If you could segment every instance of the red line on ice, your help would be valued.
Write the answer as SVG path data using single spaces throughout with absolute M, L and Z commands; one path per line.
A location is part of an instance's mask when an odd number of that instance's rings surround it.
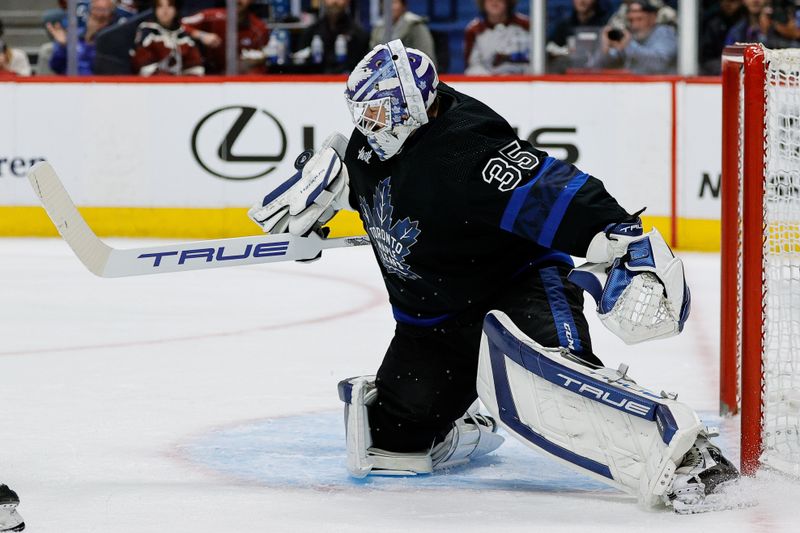
M 339 310 L 332 313 L 312 318 L 235 330 L 155 339 L 109 343 L 38 348 L 8 351 L 0 351 L 0 356 L 26 355 L 74 351 L 121 348 L 182 342 L 246 334 L 256 332 L 283 329 L 337 320 L 358 314 L 387 302 L 387 297 L 383 292 L 370 285 L 346 278 L 330 275 L 290 273 L 284 272 L 286 274 L 304 277 L 318 278 L 351 285 L 364 290 L 369 296 L 369 300 L 365 303 L 349 309 Z

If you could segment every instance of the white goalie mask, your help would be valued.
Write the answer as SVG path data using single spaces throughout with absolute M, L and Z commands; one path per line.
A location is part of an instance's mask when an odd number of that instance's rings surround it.
M 355 126 L 367 139 L 372 148 L 381 160 L 386 160 L 398 153 L 409 136 L 417 129 L 428 122 L 427 110 L 435 99 L 439 80 L 433 63 L 427 55 L 420 51 L 410 48 L 405 48 L 400 40 L 394 40 L 385 45 L 378 45 L 361 60 L 348 79 L 345 97 Z

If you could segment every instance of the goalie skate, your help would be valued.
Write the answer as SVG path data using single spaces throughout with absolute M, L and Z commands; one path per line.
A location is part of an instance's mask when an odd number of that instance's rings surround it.
M 742 498 L 737 495 L 732 496 L 728 493 L 732 487 L 736 485 L 737 481 L 733 480 L 719 485 L 716 492 L 705 496 L 704 498 L 698 501 L 689 503 L 677 500 L 672 504 L 675 513 L 683 515 L 700 514 L 702 513 L 741 509 L 755 506 L 756 502 L 750 499 Z
M 754 504 L 753 502 L 738 500 L 735 494 L 730 491 L 737 485 L 739 473 L 734 465 L 722 455 L 720 449 L 708 440 L 710 432 L 701 432 L 692 447 L 687 453 L 676 470 L 671 489 L 665 496 L 665 503 L 672 506 L 677 514 L 693 514 L 746 507 Z
M 15 492 L 5 485 L 0 485 L 0 532 L 18 532 L 25 529 L 25 525 L 23 520 L 16 509 L 19 503 L 19 498 Z

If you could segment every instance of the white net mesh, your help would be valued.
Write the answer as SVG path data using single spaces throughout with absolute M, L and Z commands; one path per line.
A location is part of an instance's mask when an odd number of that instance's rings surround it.
M 763 281 L 765 290 L 764 311 L 764 352 L 762 361 L 764 377 L 762 441 L 764 449 L 762 462 L 800 475 L 800 50 L 766 51 L 766 56 L 765 177 L 764 225 L 765 232 Z

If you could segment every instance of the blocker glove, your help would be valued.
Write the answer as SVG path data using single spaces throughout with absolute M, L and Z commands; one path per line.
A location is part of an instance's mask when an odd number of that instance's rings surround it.
M 329 221 L 339 209 L 348 208 L 349 182 L 347 169 L 342 160 L 348 141 L 342 134 L 334 133 L 326 139 L 318 153 L 308 150 L 298 156 L 295 162 L 296 173 L 288 179 L 274 187 L 262 200 L 248 211 L 248 216 L 262 228 L 265 233 L 283 233 L 288 232 L 294 235 L 303 235 Z
M 597 303 L 597 311 L 601 322 L 627 344 L 633 344 L 647 340 L 672 336 L 681 332 L 690 312 L 690 292 L 685 280 L 683 264 L 673 253 L 656 228 L 643 234 L 641 220 L 637 218 L 636 222 L 611 224 L 593 238 L 587 250 L 586 258 L 588 262 L 572 271 L 567 278 L 591 294 Z

